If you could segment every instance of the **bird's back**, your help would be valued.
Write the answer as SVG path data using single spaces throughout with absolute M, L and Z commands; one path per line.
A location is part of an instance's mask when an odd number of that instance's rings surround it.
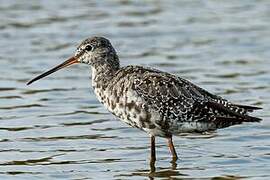
M 108 84 L 95 86 L 95 91 L 101 102 L 115 115 L 125 122 L 131 125 L 142 129 L 154 135 L 165 136 L 172 134 L 176 134 L 184 132 L 199 132 L 218 129 L 245 122 L 249 122 L 260 121 L 260 119 L 255 117 L 249 116 L 248 113 L 260 108 L 249 106 L 239 105 L 233 104 L 226 100 L 218 96 L 214 95 L 184 79 L 168 73 L 153 69 L 139 66 L 128 66 L 119 69 L 110 80 Z

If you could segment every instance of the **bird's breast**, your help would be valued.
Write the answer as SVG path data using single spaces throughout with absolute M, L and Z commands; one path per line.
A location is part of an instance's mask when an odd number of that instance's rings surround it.
M 133 127 L 139 128 L 151 134 L 155 134 L 158 128 L 154 122 L 159 118 L 159 114 L 151 110 L 144 101 L 131 90 L 126 89 L 128 88 L 115 87 L 107 88 L 101 85 L 95 84 L 94 91 L 98 99 L 108 110 L 122 121 L 129 125 Z M 162 132 L 158 132 L 159 134 Z
M 92 71 L 92 85 L 95 93 L 98 99 L 108 110 L 122 121 L 131 126 L 136 127 L 145 131 L 150 134 L 155 135 L 164 136 L 164 133 L 160 130 L 160 126 L 155 123 L 160 119 L 160 114 L 156 111 L 136 93 L 133 89 L 132 80 L 126 75 L 120 76 L 120 73 L 109 80 L 109 81 L 101 75 L 96 73 L 96 71 Z

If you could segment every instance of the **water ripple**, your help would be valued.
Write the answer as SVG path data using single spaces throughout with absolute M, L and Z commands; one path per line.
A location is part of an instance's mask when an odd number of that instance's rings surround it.
M 51 89 L 47 89 L 35 90 L 27 90 L 21 93 L 24 94 L 28 94 L 26 95 L 30 94 L 34 94 L 48 92 L 54 91 L 52 92 L 63 91 L 70 91 L 75 90 L 73 88 L 67 89 L 69 88 L 55 88 Z
M 13 106 L 0 107 L 0 109 L 7 110 L 19 109 L 24 108 L 39 107 L 46 107 L 46 106 L 38 104 L 29 104 L 25 105 L 21 105 Z
M 109 139 L 116 138 L 116 136 L 105 136 L 102 134 L 97 134 L 93 135 L 86 135 L 70 136 L 63 136 L 47 137 L 36 137 L 22 138 L 21 141 L 31 142 L 46 141 L 52 141 L 67 140 L 88 139 Z
M 30 159 L 23 161 L 12 161 L 0 164 L 0 165 L 4 166 L 11 165 L 29 165 L 27 166 L 38 165 L 43 164 L 47 162 L 50 162 L 54 157 L 64 155 L 62 154 L 57 154 L 59 155 L 49 156 L 51 157 L 46 157 L 38 159 Z
M 162 179 L 269 179 L 270 149 L 269 119 L 270 115 L 269 60 L 270 38 L 269 3 L 263 0 L 245 1 L 214 1 L 210 0 L 200 1 L 195 0 L 181 1 L 129 1 L 125 0 L 105 1 L 88 1 L 84 0 L 72 1 L 22 1 L 11 0 L 1 1 L 0 10 L 0 85 L 0 179 Z M 64 59 L 73 54 L 78 44 L 83 38 L 100 35 L 109 38 L 117 51 L 122 65 L 132 64 L 149 66 L 173 73 L 185 78 L 211 91 L 233 101 L 249 105 L 256 105 L 265 108 L 253 114 L 264 119 L 260 124 L 248 123 L 205 134 L 182 134 L 173 140 L 180 158 L 177 162 L 172 161 L 166 142 L 163 138 L 157 138 L 157 162 L 154 168 L 149 164 L 149 137 L 140 130 L 134 129 L 113 118 L 97 100 L 89 83 L 89 68 L 85 65 L 79 65 L 69 71 L 62 71 L 32 86 L 24 85 L 29 79 L 60 62 L 55 59 Z

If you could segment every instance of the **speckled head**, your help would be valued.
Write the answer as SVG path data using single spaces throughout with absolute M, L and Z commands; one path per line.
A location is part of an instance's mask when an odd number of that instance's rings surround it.
M 114 66 L 119 66 L 119 61 L 116 52 L 111 44 L 109 40 L 103 37 L 92 37 L 85 40 L 79 45 L 75 54 L 75 57 L 77 57 L 79 62 L 82 63 L 88 64 L 94 66 L 98 66 L 106 64 Z
M 113 69 L 117 70 L 119 67 L 119 60 L 116 52 L 111 44 L 109 40 L 103 37 L 92 37 L 84 40 L 78 47 L 75 53 L 76 54 L 61 64 L 42 74 L 34 78 L 27 83 L 27 85 L 28 85 L 59 70 L 70 65 L 78 63 L 82 63 L 90 65 L 96 68 L 102 67 L 104 70 L 104 68 Z

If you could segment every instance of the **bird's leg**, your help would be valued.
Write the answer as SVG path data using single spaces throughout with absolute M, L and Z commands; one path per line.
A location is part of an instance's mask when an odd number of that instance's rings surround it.
M 178 158 L 176 151 L 173 144 L 172 137 L 173 136 L 171 136 L 167 138 L 168 140 L 168 144 L 172 157 L 173 161 L 176 161 Z
M 151 140 L 151 158 L 150 156 L 151 160 L 152 163 L 152 161 L 155 162 L 156 161 L 156 157 L 155 146 L 155 136 L 150 135 L 152 136 L 150 136 Z
M 151 141 L 151 155 L 150 160 L 154 162 L 156 161 L 156 157 L 155 146 L 155 136 L 150 135 Z
M 155 163 L 156 159 L 155 144 L 155 136 L 150 135 L 151 150 L 150 163 L 150 172 L 155 172 Z

